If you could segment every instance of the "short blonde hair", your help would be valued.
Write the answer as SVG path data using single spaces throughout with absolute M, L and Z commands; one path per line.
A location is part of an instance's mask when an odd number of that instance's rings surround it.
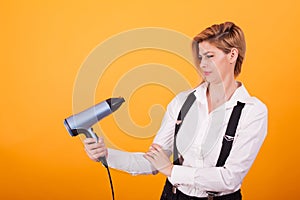
M 242 64 L 245 56 L 246 48 L 246 44 L 244 34 L 242 30 L 232 22 L 227 22 L 219 24 L 212 25 L 212 26 L 207 28 L 193 38 L 193 52 L 195 59 L 196 65 L 199 66 L 200 62 L 198 58 L 199 54 L 199 48 L 198 46 L 200 42 L 206 41 L 215 46 L 222 51 L 227 54 L 230 53 L 232 48 L 234 48 L 238 49 L 238 56 L 234 70 L 234 73 L 235 77 L 239 75 L 241 71 Z

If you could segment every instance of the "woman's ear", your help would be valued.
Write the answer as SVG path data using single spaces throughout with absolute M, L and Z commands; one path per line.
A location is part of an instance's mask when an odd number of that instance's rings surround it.
M 228 55 L 229 63 L 231 64 L 235 63 L 238 57 L 238 49 L 236 48 L 232 48 L 230 53 Z

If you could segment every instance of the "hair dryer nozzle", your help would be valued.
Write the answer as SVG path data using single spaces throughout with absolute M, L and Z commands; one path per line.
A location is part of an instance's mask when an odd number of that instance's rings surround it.
M 106 100 L 106 101 L 109 105 L 111 109 L 112 112 L 116 111 L 122 104 L 123 103 L 125 102 L 125 99 L 121 97 L 119 98 L 111 98 Z

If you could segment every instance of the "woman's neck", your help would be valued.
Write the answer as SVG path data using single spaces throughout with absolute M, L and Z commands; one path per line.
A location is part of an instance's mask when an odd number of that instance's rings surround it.
M 230 99 L 234 92 L 237 88 L 238 86 L 237 82 L 233 79 L 233 80 L 226 82 L 216 83 L 218 84 L 213 83 L 209 83 L 207 91 L 207 99 L 209 111 L 210 112 L 216 108 L 223 104 Z

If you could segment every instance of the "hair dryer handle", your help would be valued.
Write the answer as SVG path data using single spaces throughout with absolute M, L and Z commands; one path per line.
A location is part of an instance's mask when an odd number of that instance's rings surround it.
M 92 138 L 96 139 L 96 143 L 98 143 L 98 139 L 99 139 L 97 135 L 93 130 L 93 128 L 89 128 L 88 130 L 87 128 L 87 132 L 85 132 L 86 137 L 88 138 Z M 107 161 L 104 155 L 103 157 L 99 157 L 98 159 L 107 169 L 108 167 Z

